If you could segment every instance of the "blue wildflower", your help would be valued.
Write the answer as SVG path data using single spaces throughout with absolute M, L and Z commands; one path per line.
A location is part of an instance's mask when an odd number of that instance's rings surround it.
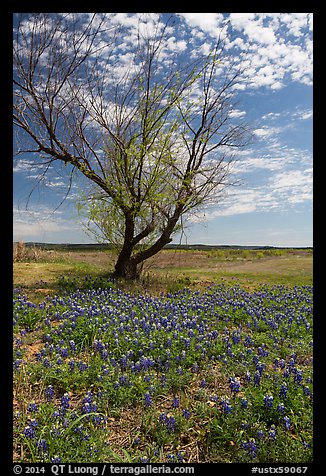
M 183 409 L 182 412 L 183 417 L 187 419 L 187 421 L 190 417 L 190 411 L 187 409 Z
M 225 415 L 232 413 L 232 406 L 231 406 L 228 398 L 223 397 L 220 404 L 223 411 Z
M 285 407 L 283 403 L 281 402 L 277 407 L 278 412 L 282 414 L 284 414 L 285 411 Z
M 277 436 L 277 430 L 275 426 L 276 425 L 271 425 L 270 429 L 268 430 L 268 434 L 269 438 L 273 441 L 275 441 Z
M 256 443 L 254 439 L 252 439 L 249 441 L 242 442 L 240 446 L 245 450 L 247 451 L 249 455 L 252 459 L 256 458 L 258 448 Z
M 243 409 L 247 409 L 248 407 L 248 400 L 243 398 L 241 400 L 241 406 Z
M 265 395 L 264 398 L 264 404 L 266 408 L 272 408 L 273 406 L 273 400 L 274 400 L 272 395 Z
M 173 432 L 175 431 L 176 421 L 174 417 L 173 416 L 166 418 L 166 426 L 168 430 L 168 431 Z
M 46 452 L 48 448 L 47 443 L 45 439 L 41 439 L 41 440 L 36 442 L 36 447 L 38 448 L 39 452 Z
M 63 411 L 67 410 L 70 406 L 70 398 L 68 393 L 65 393 L 61 398 L 60 400 L 61 404 L 61 408 Z
M 261 374 L 259 371 L 256 371 L 254 375 L 254 385 L 256 386 L 260 386 Z
M 149 408 L 150 407 L 152 406 L 152 399 L 150 393 L 146 393 L 144 396 L 144 403 L 145 407 Z
M 282 383 L 280 387 L 279 396 L 281 399 L 285 399 L 287 396 L 287 392 L 288 390 L 287 385 L 284 381 L 284 383 Z
M 172 408 L 178 408 L 180 403 L 180 402 L 179 398 L 175 396 L 172 403 Z
M 240 390 L 240 380 L 238 378 L 234 377 L 230 377 L 229 379 L 229 383 L 231 392 L 235 394 L 239 392 Z
M 34 428 L 30 426 L 26 426 L 24 429 L 23 433 L 25 437 L 29 439 L 33 439 L 35 436 L 35 432 Z
M 35 413 L 38 411 L 38 407 L 36 403 L 34 402 L 33 402 L 29 404 L 27 410 L 28 412 Z
M 50 384 L 46 389 L 45 392 L 46 400 L 50 402 L 51 401 L 53 400 L 55 393 L 53 388 Z
M 289 417 L 287 416 L 286 415 L 283 419 L 283 423 L 284 423 L 286 429 L 289 430 L 290 430 L 291 425 L 291 421 Z

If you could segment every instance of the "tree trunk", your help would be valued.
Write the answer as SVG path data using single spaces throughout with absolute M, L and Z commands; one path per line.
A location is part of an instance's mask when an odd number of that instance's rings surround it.
M 124 254 L 121 252 L 115 266 L 115 270 L 112 276 L 119 278 L 123 278 L 132 280 L 138 278 L 140 274 L 140 268 L 133 258 L 130 257 L 130 254 Z
M 130 212 L 126 210 L 125 215 L 125 233 L 123 246 L 120 252 L 115 266 L 115 270 L 113 274 L 114 277 L 120 277 L 128 279 L 135 279 L 140 276 L 137 267 L 137 263 L 135 263 L 132 257 L 132 253 L 134 248 L 134 221 Z

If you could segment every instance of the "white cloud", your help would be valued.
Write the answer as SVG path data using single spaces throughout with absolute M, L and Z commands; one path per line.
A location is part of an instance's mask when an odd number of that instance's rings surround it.
M 224 19 L 223 14 L 219 13 L 179 13 L 178 15 L 185 19 L 186 23 L 191 27 L 197 27 L 213 36 L 217 36 L 222 23 Z
M 244 32 L 244 34 L 248 36 L 249 41 L 256 42 L 260 44 L 273 44 L 276 40 L 275 34 L 273 28 L 261 26 L 261 20 L 255 14 L 251 13 L 231 13 L 229 16 L 232 26 L 237 29 Z
M 237 118 L 242 117 L 246 115 L 246 111 L 242 111 L 238 109 L 235 109 L 231 111 L 230 116 L 230 117 L 235 118 Z
M 273 178 L 273 187 L 276 189 L 282 189 L 284 188 L 289 189 L 291 188 L 292 190 L 305 188 L 312 185 L 312 169 L 310 168 L 305 170 L 297 170 L 285 171 L 275 175 Z
M 269 136 L 273 133 L 273 129 L 271 128 L 258 128 L 253 131 L 255 135 L 257 135 L 259 137 L 264 137 Z

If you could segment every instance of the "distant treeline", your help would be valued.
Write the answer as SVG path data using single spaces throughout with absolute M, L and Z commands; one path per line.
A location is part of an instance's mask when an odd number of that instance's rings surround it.
M 263 246 L 237 245 L 214 245 L 194 244 L 190 245 L 182 244 L 169 244 L 164 247 L 164 249 L 179 250 L 209 251 L 219 250 L 223 249 L 228 250 L 281 250 L 291 249 L 312 250 L 314 247 L 285 247 Z M 30 247 L 38 247 L 45 250 L 65 250 L 70 251 L 77 250 L 100 251 L 112 250 L 116 247 L 111 244 L 88 244 L 56 243 L 24 242 L 25 246 Z

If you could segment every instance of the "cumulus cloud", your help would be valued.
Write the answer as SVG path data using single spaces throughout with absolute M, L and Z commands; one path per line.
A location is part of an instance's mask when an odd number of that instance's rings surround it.
M 178 15 L 183 18 L 190 27 L 195 27 L 200 29 L 207 33 L 217 37 L 220 28 L 224 19 L 223 14 L 219 13 L 179 13 Z

